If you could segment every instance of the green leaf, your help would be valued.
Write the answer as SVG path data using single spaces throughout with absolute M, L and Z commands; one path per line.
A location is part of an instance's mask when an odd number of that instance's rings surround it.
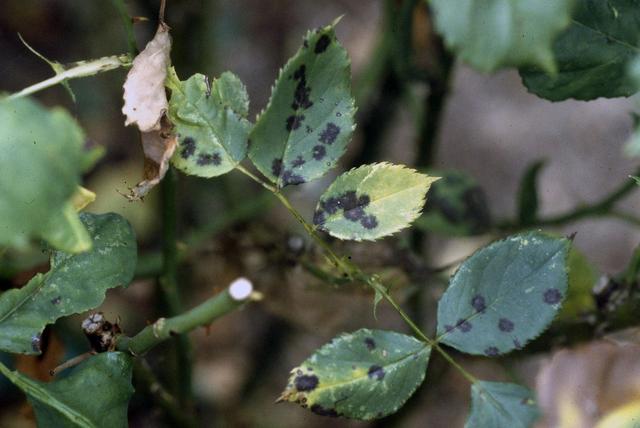
M 553 50 L 559 71 L 556 76 L 551 76 L 542 71 L 533 69 L 522 69 L 521 74 L 524 83 L 530 91 L 539 96 L 554 101 L 558 101 L 573 98 L 580 100 L 590 100 L 600 97 L 613 97 L 628 96 L 636 92 L 637 88 L 627 74 L 628 66 L 640 50 L 640 9 L 636 0 L 578 0 L 578 4 L 569 28 L 560 35 L 555 42 Z
M 350 84 L 350 62 L 345 49 L 337 42 L 334 30 L 334 24 L 307 33 L 303 45 L 280 72 L 273 89 L 269 104 L 259 117 L 250 137 L 249 156 L 261 173 L 280 187 L 308 182 L 321 176 L 334 167 L 343 153 L 355 127 L 354 122 L 355 109 Z
M 47 110 L 27 97 L 10 101 L 0 100 L 0 216 L 2 223 L 0 230 L 0 246 L 24 247 L 31 238 L 51 239 L 50 243 L 59 249 L 71 252 L 79 252 L 89 249 L 89 244 L 85 234 L 78 227 L 77 215 L 69 211 L 68 204 L 77 187 L 87 156 L 83 151 L 84 135 L 77 123 L 64 110 L 57 108 Z
M 481 234 L 487 231 L 491 224 L 491 218 L 485 194 L 474 178 L 462 172 L 450 170 L 451 171 L 432 171 L 433 174 L 442 177 L 429 188 L 423 214 L 415 221 L 415 227 L 428 231 L 450 236 L 465 236 Z
M 116 352 L 108 352 L 96 355 L 74 368 L 64 377 L 49 383 L 36 381 L 16 371 L 11 371 L 0 363 L 0 372 L 25 393 L 34 410 L 38 428 L 115 428 L 128 426 L 127 417 L 128 404 L 134 390 L 131 384 L 132 357 L 126 353 Z
M 327 416 L 342 416 L 363 420 L 368 420 L 385 416 L 397 411 L 412 394 L 424 379 L 431 348 L 424 343 L 406 335 L 387 331 L 362 329 L 353 333 L 340 335 L 319 349 L 301 365 L 292 370 L 289 382 L 280 399 L 297 403 L 317 414 Z
M 518 196 L 518 217 L 520 224 L 524 226 L 532 224 L 536 222 L 539 205 L 537 186 L 537 180 L 540 173 L 545 164 L 545 160 L 538 160 L 531 164 L 527 169 L 521 180 Z
M 172 91 L 169 106 L 169 118 L 174 124 L 178 139 L 178 146 L 171 160 L 172 164 L 186 174 L 204 177 L 212 177 L 224 174 L 235 168 L 246 157 L 248 136 L 252 125 L 246 118 L 248 111 L 248 95 L 242 82 L 232 73 L 226 72 L 212 82 L 204 75 L 196 74 L 185 81 L 180 81 L 173 68 L 169 69 L 166 86 Z
M 567 259 L 571 242 L 563 238 L 555 238 L 535 231 L 512 236 L 484 247 L 467 259 L 453 276 L 449 286 L 438 305 L 438 329 L 439 340 L 466 353 L 493 356 L 505 353 L 521 347 L 544 331 L 556 315 L 567 293 L 568 282 Z
M 526 65 L 535 66 L 552 73 L 556 70 L 552 50 L 553 39 L 569 24 L 574 0 L 429 0 L 434 13 L 436 28 L 443 35 L 446 45 L 457 53 L 461 59 L 480 71 L 491 72 L 501 68 L 513 66 L 517 67 Z
M 91 251 L 75 255 L 61 252 L 54 252 L 51 257 L 51 269 L 45 274 L 38 274 L 24 287 L 7 291 L 0 295 L 0 350 L 13 353 L 40 354 L 40 335 L 46 325 L 55 322 L 58 318 L 94 308 L 101 304 L 107 289 L 127 285 L 133 277 L 136 264 L 136 243 L 132 229 L 125 219 L 115 214 L 96 215 L 92 214 L 81 214 L 80 218 L 93 239 L 93 247 Z
M 581 316 L 596 309 L 596 305 L 593 293 L 593 289 L 597 282 L 599 277 L 597 270 L 589 261 L 584 254 L 574 247 L 572 247 L 569 252 L 567 263 L 569 271 L 569 284 L 567 296 L 557 317 L 557 321 L 573 322 Z
M 471 413 L 464 428 L 490 427 L 495 428 L 529 428 L 539 416 L 538 410 L 531 391 L 519 385 L 507 383 L 479 381 L 471 386 L 472 399 Z
M 323 194 L 316 208 L 313 221 L 319 228 L 340 239 L 365 240 L 374 240 L 394 233 L 409 226 L 411 222 L 417 218 L 424 204 L 426 194 L 430 186 L 439 178 L 431 177 L 400 165 L 385 163 L 362 165 L 339 176 Z

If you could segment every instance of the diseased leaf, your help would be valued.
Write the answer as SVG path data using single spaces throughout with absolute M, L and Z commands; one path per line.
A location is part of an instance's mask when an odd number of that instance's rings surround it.
M 125 219 L 115 214 L 96 215 L 92 214 L 81 214 L 80 218 L 93 240 L 93 247 L 91 251 L 75 255 L 59 252 L 52 252 L 50 271 L 45 274 L 38 274 L 24 287 L 7 291 L 0 295 L 0 350 L 13 353 L 40 354 L 40 334 L 46 325 L 55 322 L 58 318 L 94 308 L 102 302 L 107 289 L 120 286 L 126 286 L 132 278 L 136 264 L 136 244 L 132 229 Z
M 406 335 L 387 331 L 362 329 L 353 333 L 340 335 L 319 349 L 301 365 L 292 370 L 289 382 L 279 399 L 301 404 L 317 414 L 325 416 L 341 416 L 363 420 L 368 420 L 382 417 L 397 411 L 412 394 L 424 379 L 431 348 L 424 343 Z
M 406 227 L 419 216 L 425 201 L 425 196 L 430 186 L 439 178 L 431 177 L 400 165 L 385 163 L 363 165 L 339 176 L 323 194 L 316 208 L 313 221 L 319 228 L 340 239 L 365 240 L 373 240 L 390 235 Z
M 487 231 L 491 224 L 491 218 L 485 194 L 474 178 L 460 171 L 432 171 L 432 174 L 443 177 L 430 187 L 423 213 L 415 222 L 415 227 L 428 231 L 450 236 L 465 236 L 481 234 Z
M 490 427 L 495 428 L 529 428 L 538 417 L 539 413 L 535 403 L 533 393 L 528 389 L 517 384 L 494 382 L 480 381 L 473 384 L 471 389 L 472 397 L 471 413 L 464 428 Z
M 246 157 L 248 136 L 252 125 L 245 119 L 248 109 L 248 95 L 242 82 L 232 73 L 226 72 L 212 82 L 204 75 L 196 74 L 185 81 L 180 81 L 174 70 L 170 69 L 167 85 L 171 92 L 169 111 L 169 118 L 174 124 L 178 139 L 178 146 L 171 160 L 172 164 L 186 174 L 207 177 L 219 176 L 233 169 Z
M 169 107 L 164 86 L 167 73 L 167 69 L 170 65 L 171 38 L 169 34 L 169 27 L 161 22 L 153 39 L 147 44 L 145 48 L 134 60 L 123 87 L 124 91 L 124 104 L 122 111 L 126 118 L 125 125 L 135 124 L 141 132 L 159 131 L 161 127 L 161 119 Z
M 567 260 L 571 242 L 563 238 L 555 238 L 535 231 L 512 236 L 484 247 L 463 262 L 451 279 L 450 285 L 438 304 L 438 334 L 441 341 L 466 353 L 494 356 L 524 347 L 531 340 L 539 335 L 550 323 L 558 312 L 567 292 L 568 275 Z
M 88 249 L 86 234 L 78 229 L 77 215 L 68 209 L 70 200 L 78 186 L 80 177 L 87 162 L 87 154 L 83 151 L 84 135 L 77 123 L 63 110 L 56 108 L 47 110 L 29 98 L 22 98 L 11 101 L 0 100 L 0 216 L 2 223 L 0 230 L 0 246 L 24 246 L 33 238 L 54 239 L 51 244 L 64 251 L 79 252 Z
M 280 72 L 272 91 L 271 99 L 265 110 L 259 117 L 250 137 L 249 156 L 260 172 L 280 187 L 307 182 L 322 176 L 335 165 L 344 152 L 354 129 L 354 100 L 351 94 L 350 75 L 350 61 L 346 51 L 335 38 L 334 24 L 307 33 L 302 46 Z
M 518 216 L 520 224 L 525 226 L 535 223 L 537 217 L 539 204 L 538 197 L 537 182 L 538 176 L 545 164 L 545 160 L 538 160 L 531 164 L 527 169 L 521 180 L 518 196 Z
M 127 417 L 128 404 L 134 390 L 131 384 L 132 366 L 132 356 L 121 352 L 108 352 L 96 355 L 72 369 L 66 377 L 47 383 L 34 380 L 16 371 L 11 371 L 0 363 L 0 372 L 25 393 L 34 410 L 38 428 L 123 428 L 128 426 Z
M 438 32 L 443 35 L 446 45 L 458 54 L 461 59 L 480 71 L 491 72 L 504 67 L 532 65 L 548 72 L 556 72 L 552 49 L 553 40 L 569 24 L 574 0 L 430 0 Z
M 555 41 L 553 51 L 558 68 L 558 73 L 555 77 L 537 69 L 522 69 L 521 74 L 524 83 L 529 90 L 540 97 L 555 101 L 573 98 L 580 100 L 591 100 L 600 97 L 613 97 L 628 96 L 638 91 L 632 80 L 626 75 L 630 63 L 640 51 L 640 9 L 636 0 L 578 0 L 571 24 Z
M 169 162 L 176 148 L 177 142 L 177 138 L 172 132 L 171 125 L 166 118 L 162 118 L 162 130 L 146 132 L 141 134 L 142 145 L 145 157 L 144 162 L 144 180 L 140 182 L 132 189 L 127 197 L 131 200 L 137 200 L 141 199 L 154 187 L 160 182 L 165 175 L 169 167 Z

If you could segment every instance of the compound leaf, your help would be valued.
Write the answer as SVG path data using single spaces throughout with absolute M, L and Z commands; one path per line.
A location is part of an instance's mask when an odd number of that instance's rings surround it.
M 259 171 L 280 187 L 307 182 L 323 175 L 334 166 L 343 153 L 354 129 L 354 100 L 351 94 L 350 77 L 350 62 L 345 49 L 337 42 L 334 30 L 335 23 L 306 34 L 303 46 L 289 61 L 281 71 L 273 88 L 269 104 L 259 117 L 250 137 L 249 156 Z
M 34 380 L 16 371 L 11 371 L 0 363 L 0 372 L 25 393 L 34 410 L 37 422 L 39 428 L 111 428 L 128 427 L 127 414 L 128 404 L 134 390 L 131 384 L 132 364 L 132 356 L 119 352 L 108 352 L 96 355 L 72 369 L 66 377 L 47 383 Z
M 471 413 L 464 428 L 488 427 L 497 428 L 529 428 L 538 417 L 539 413 L 531 391 L 519 385 L 508 383 L 478 381 L 472 385 L 471 391 L 472 395 Z
M 530 91 L 539 96 L 554 101 L 558 101 L 573 98 L 580 100 L 590 100 L 600 97 L 613 97 L 628 96 L 636 92 L 637 88 L 627 74 L 629 65 L 640 50 L 640 9 L 636 0 L 579 0 L 570 26 L 555 41 L 553 50 L 559 71 L 556 76 L 551 76 L 542 71 L 534 69 L 522 69 L 521 74 L 524 83 Z
M 299 403 L 313 412 L 325 416 L 342 416 L 363 420 L 368 420 L 385 416 L 398 410 L 422 382 L 424 378 L 431 349 L 430 347 L 410 336 L 388 331 L 362 329 L 353 333 L 340 335 L 319 349 L 301 365 L 292 370 L 289 382 L 280 399 Z
M 430 187 L 438 178 L 431 177 L 400 165 L 385 163 L 363 165 L 339 176 L 323 194 L 316 208 L 313 221 L 319 228 L 340 239 L 365 240 L 374 240 L 394 233 L 406 227 L 419 216 L 425 201 L 425 196 Z
M 185 81 L 180 81 L 174 69 L 170 67 L 167 80 L 167 86 L 171 91 L 169 106 L 169 118 L 173 122 L 178 138 L 178 146 L 171 160 L 172 164 L 186 174 L 204 177 L 212 177 L 224 174 L 236 167 L 246 157 L 248 136 L 252 125 L 246 118 L 248 110 L 248 96 L 242 83 L 233 73 L 225 72 L 211 82 L 203 74 L 195 74 Z
M 90 251 L 75 255 L 57 251 L 52 254 L 50 271 L 45 274 L 38 274 L 24 287 L 7 291 L 0 295 L 0 350 L 13 353 L 40 354 L 40 335 L 46 325 L 55 322 L 58 318 L 94 308 L 102 302 L 107 289 L 119 286 L 126 286 L 132 278 L 136 264 L 136 241 L 131 227 L 125 219 L 115 214 L 96 215 L 92 214 L 81 214 L 80 218 L 93 240 L 93 247 Z
M 531 65 L 552 73 L 556 70 L 552 49 L 554 38 L 569 25 L 574 0 L 430 0 L 434 12 L 436 28 L 443 36 L 446 44 L 471 66 L 483 72 L 491 72 L 503 67 Z
M 56 248 L 70 252 L 82 252 L 91 246 L 86 233 L 79 227 L 77 217 L 69 208 L 69 202 L 76 189 L 88 155 L 83 151 L 84 135 L 77 123 L 64 110 L 57 108 L 47 110 L 31 99 L 23 98 L 0 101 L 0 218 L 2 222 L 0 229 L 0 246 L 23 246 L 32 238 L 45 238 Z
M 438 334 L 442 342 L 469 354 L 499 355 L 521 347 L 541 333 L 555 317 L 567 293 L 568 283 L 567 260 L 570 247 L 569 239 L 550 237 L 536 231 L 512 236 L 484 247 L 467 259 L 453 276 L 449 286 L 438 305 Z

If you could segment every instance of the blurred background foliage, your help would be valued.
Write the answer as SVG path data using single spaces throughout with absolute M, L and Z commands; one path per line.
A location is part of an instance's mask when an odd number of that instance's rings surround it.
M 540 218 L 552 218 L 604 197 L 634 172 L 622 149 L 632 129 L 631 102 L 623 99 L 552 103 L 526 93 L 516 72 L 506 71 L 484 76 L 453 60 L 434 33 L 425 3 L 413 0 L 242 0 L 169 0 L 166 18 L 174 40 L 172 60 L 181 77 L 197 72 L 213 76 L 230 69 L 248 86 L 252 119 L 265 105 L 279 68 L 297 48 L 305 31 L 345 15 L 336 32 L 351 56 L 358 129 L 339 169 L 382 160 L 407 164 L 446 177 L 432 188 L 424 215 L 412 230 L 375 244 L 333 243 L 370 271 L 379 272 L 427 329 L 433 329 L 435 306 L 455 262 L 509 230 L 536 226 Z M 195 407 L 202 426 L 323 427 L 329 422 L 298 407 L 272 403 L 286 383 L 288 370 L 337 333 L 364 327 L 404 330 L 399 318 L 383 304 L 374 320 L 369 290 L 326 274 L 330 267 L 300 232 L 297 223 L 256 186 L 234 173 L 210 181 L 181 175 L 178 182 L 181 268 L 179 285 L 187 308 L 196 304 L 241 275 L 251 278 L 266 299 L 219 321 L 211 328 L 193 333 Z M 85 178 L 85 186 L 98 194 L 89 211 L 122 213 L 133 225 L 138 237 L 140 258 L 136 282 L 126 290 L 111 291 L 102 309 L 110 319 L 120 318 L 124 332 L 135 332 L 165 312 L 154 291 L 161 260 L 159 189 L 154 190 L 143 202 L 129 203 L 121 194 L 140 180 L 143 159 L 135 129 L 123 127 L 121 86 L 126 72 L 119 70 L 70 83 L 78 99 L 75 105 L 60 85 L 36 95 L 45 105 L 66 107 L 87 131 L 89 145 L 104 145 L 107 154 Z M 65 63 L 128 51 L 123 24 L 112 1 L 38 0 L 1 0 L 0 5 L 0 89 L 10 93 L 50 76 L 50 68 L 21 45 L 18 34 L 46 57 Z M 551 224 L 560 234 L 575 234 L 574 244 L 585 256 L 575 255 L 577 291 L 560 320 L 574 321 L 596 304 L 590 293 L 599 272 L 614 274 L 623 272 L 640 237 L 637 224 L 619 219 L 640 209 L 638 198 L 630 198 L 617 205 L 618 215 Z M 331 421 L 332 426 L 462 426 L 468 404 L 468 385 L 435 355 L 424 386 L 397 415 L 378 422 Z M 19 357 L 13 364 L 34 377 L 48 380 L 48 370 L 67 358 L 88 349 L 78 329 L 80 317 L 73 317 L 46 331 L 47 350 L 41 358 Z M 548 334 L 556 337 L 530 352 L 493 361 L 463 357 L 473 373 L 496 380 L 515 380 L 532 385 L 545 356 L 532 352 L 568 342 L 560 327 Z M 7 253 L 0 268 L 0 289 L 23 285 L 34 272 L 46 270 L 46 261 L 38 247 L 22 253 Z M 167 418 L 140 377 L 130 411 L 131 427 L 180 426 L 179 420 Z M 0 378 L 0 427 L 29 427 L 35 423 L 22 397 Z M 154 33 L 158 1 L 127 0 L 129 14 L 151 19 L 134 25 L 140 49 Z M 339 170 L 330 177 L 289 190 L 291 197 L 309 217 L 317 199 Z M 150 355 L 150 363 L 169 387 L 177 382 L 170 351 L 163 349 Z M 537 188 L 535 199 L 518 191 Z M 627 282 L 634 282 L 637 271 L 627 272 Z M 593 337 L 591 329 L 578 338 Z

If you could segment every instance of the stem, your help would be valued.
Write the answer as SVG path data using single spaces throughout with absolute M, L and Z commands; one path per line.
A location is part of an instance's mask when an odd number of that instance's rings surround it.
M 198 425 L 195 420 L 183 411 L 176 398 L 167 391 L 154 374 L 147 361 L 143 359 L 136 359 L 134 366 L 134 377 L 137 383 L 148 392 L 159 407 L 163 409 L 169 418 L 173 421 L 175 426 L 194 428 Z M 139 390 L 138 386 L 135 390 Z
M 131 66 L 132 60 L 130 55 L 124 54 L 105 57 L 93 60 L 77 62 L 69 68 L 62 72 L 50 78 L 30 86 L 5 98 L 7 100 L 12 100 L 30 95 L 37 92 L 64 82 L 71 79 L 91 76 L 122 67 L 127 67 Z
M 378 276 L 365 273 L 360 268 L 350 261 L 337 255 L 328 244 L 319 235 L 315 227 L 309 224 L 299 212 L 294 208 L 286 197 L 278 190 L 269 185 L 256 176 L 250 173 L 245 168 L 237 168 L 242 172 L 268 189 L 271 188 L 273 193 L 287 209 L 300 223 L 312 238 L 325 252 L 327 256 L 339 270 L 340 270 L 349 278 L 358 280 L 367 284 L 383 297 L 399 314 L 415 335 L 438 352 L 455 368 L 467 379 L 472 383 L 478 382 L 476 378 L 462 367 L 438 344 L 436 340 L 430 338 L 417 326 L 400 306 L 387 291 L 387 289 L 380 281 Z
M 234 282 L 225 290 L 201 304 L 182 314 L 171 318 L 160 318 L 154 323 L 146 327 L 133 337 L 122 337 L 117 344 L 117 349 L 121 351 L 128 351 L 135 355 L 141 355 L 173 336 L 187 333 L 200 326 L 207 326 L 217 319 L 237 309 L 254 297 L 253 289 L 249 282 L 241 279 Z M 245 287 L 238 291 L 240 282 Z M 246 287 L 249 283 L 248 291 Z
M 182 312 L 182 305 L 177 283 L 178 266 L 177 229 L 177 215 L 176 192 L 177 176 L 174 169 L 170 168 L 161 183 L 161 189 L 162 193 L 161 204 L 163 228 L 163 273 L 158 282 L 162 297 L 167 306 L 168 314 L 174 316 Z M 192 394 L 192 369 L 191 346 L 187 336 L 178 336 L 175 338 L 177 394 L 183 405 L 187 405 L 191 402 Z
M 630 178 L 623 182 L 620 186 L 611 193 L 595 203 L 583 206 L 566 213 L 549 217 L 545 219 L 539 219 L 529 226 L 533 227 L 560 226 L 566 223 L 577 221 L 588 217 L 607 216 L 612 216 L 629 222 L 636 225 L 640 224 L 640 219 L 618 212 L 611 212 L 615 204 L 624 198 L 634 190 L 638 188 L 637 182 Z M 498 230 L 507 231 L 518 229 L 520 225 L 515 221 L 506 221 L 498 224 Z M 632 175 L 640 175 L 640 169 L 639 169 Z
M 126 6 L 123 0 L 112 0 L 113 5 L 117 11 L 121 19 L 126 35 L 128 47 L 129 54 L 134 57 L 138 54 L 138 50 L 135 38 L 133 27 L 133 22 L 130 15 L 128 14 Z

